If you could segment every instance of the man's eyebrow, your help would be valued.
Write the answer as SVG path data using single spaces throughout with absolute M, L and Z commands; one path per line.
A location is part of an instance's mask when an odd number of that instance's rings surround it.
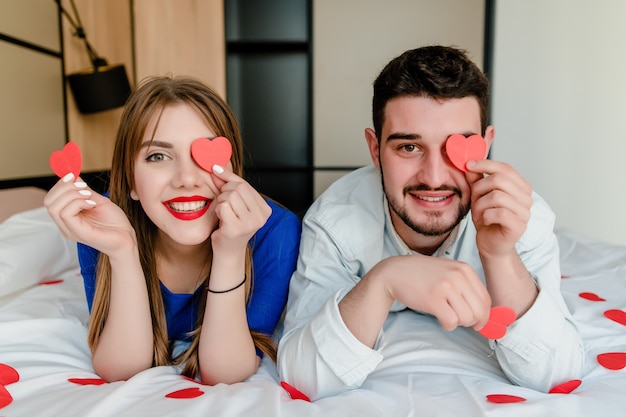
M 420 134 L 416 134 L 400 133 L 392 133 L 394 134 L 390 134 L 387 138 L 388 141 L 393 140 L 418 140 L 422 139 Z
M 151 140 L 147 140 L 149 141 L 145 141 L 141 144 L 141 148 L 149 147 L 153 146 L 155 147 L 168 148 L 168 149 L 173 147 L 171 143 L 163 141 Z

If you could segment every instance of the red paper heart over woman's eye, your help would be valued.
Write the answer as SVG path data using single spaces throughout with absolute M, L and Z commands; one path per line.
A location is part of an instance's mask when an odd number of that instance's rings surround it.
M 460 170 L 467 172 L 466 163 L 471 160 L 475 160 L 484 159 L 486 155 L 486 142 L 482 136 L 477 135 L 473 135 L 466 137 L 460 134 L 453 134 L 446 141 L 446 152 L 448 157 L 454 166 Z
M 200 138 L 193 141 L 191 147 L 191 153 L 193 158 L 200 167 L 207 171 L 212 173 L 214 164 L 225 167 L 231 159 L 232 153 L 232 146 L 229 140 L 224 137 L 220 136 L 213 139 L 204 138 Z
M 491 308 L 489 320 L 483 328 L 479 330 L 480 334 L 489 339 L 496 340 L 502 338 L 506 333 L 507 327 L 515 321 L 516 317 L 515 311 L 508 307 L 504 306 L 498 306 Z
M 52 170 L 58 177 L 62 178 L 69 173 L 73 173 L 75 178 L 79 177 L 82 166 L 82 157 L 80 149 L 76 143 L 72 142 L 68 142 L 61 151 L 55 151 L 51 154 L 49 162 Z

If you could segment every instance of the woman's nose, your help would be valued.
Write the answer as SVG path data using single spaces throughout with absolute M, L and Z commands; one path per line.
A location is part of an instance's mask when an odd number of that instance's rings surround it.
M 199 167 L 191 157 L 183 159 L 179 159 L 176 168 L 176 174 L 174 178 L 174 183 L 176 187 L 192 188 L 198 185 L 201 178 L 202 169 Z

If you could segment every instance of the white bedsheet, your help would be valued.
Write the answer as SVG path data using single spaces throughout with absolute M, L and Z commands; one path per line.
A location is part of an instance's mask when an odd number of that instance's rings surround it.
M 80 275 L 76 266 L 56 275 L 42 278 L 44 282 L 0 297 L 0 417 L 37 416 L 283 416 L 287 417 L 328 416 L 500 416 L 508 417 L 597 416 L 626 416 L 626 369 L 610 370 L 598 364 L 597 354 L 626 351 L 626 326 L 604 316 L 606 310 L 626 310 L 626 248 L 592 240 L 568 231 L 559 231 L 563 275 L 562 290 L 569 307 L 578 321 L 587 350 L 587 361 L 581 385 L 570 394 L 546 394 L 511 385 L 500 371 L 483 338 L 472 330 L 459 329 L 449 333 L 441 332 L 433 319 L 412 320 L 412 312 L 396 313 L 385 330 L 391 345 L 387 350 L 386 358 L 360 389 L 312 403 L 292 399 L 280 385 L 274 364 L 265 359 L 256 375 L 246 382 L 230 385 L 205 386 L 182 377 L 172 367 L 160 367 L 147 370 L 124 382 L 103 383 L 93 371 L 86 341 L 87 312 Z M 492 403 L 486 398 L 493 394 L 514 395 L 526 401 L 516 403 Z M 580 293 L 592 293 L 606 301 L 594 301 L 581 297 Z

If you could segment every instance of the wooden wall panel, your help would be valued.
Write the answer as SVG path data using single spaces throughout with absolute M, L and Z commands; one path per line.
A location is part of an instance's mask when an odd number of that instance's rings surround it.
M 129 80 L 132 86 L 134 73 L 133 67 L 131 23 L 131 7 L 130 0 L 110 0 L 104 1 L 82 0 L 74 0 L 89 42 L 100 56 L 104 57 L 110 64 L 124 64 Z M 83 171 L 109 170 L 121 108 L 86 115 L 79 113 L 68 85 L 67 91 L 68 131 L 69 139 L 79 144 L 83 152 Z M 68 74 L 91 67 L 91 63 L 81 39 L 73 36 L 74 29 L 64 17 L 63 25 L 65 64 L 65 73 Z M 63 7 L 71 14 L 72 10 L 70 0 L 62 0 Z
M 137 80 L 153 75 L 162 75 L 170 73 L 174 75 L 189 75 L 198 78 L 211 86 L 225 97 L 225 53 L 223 0 L 134 0 L 135 35 Z

